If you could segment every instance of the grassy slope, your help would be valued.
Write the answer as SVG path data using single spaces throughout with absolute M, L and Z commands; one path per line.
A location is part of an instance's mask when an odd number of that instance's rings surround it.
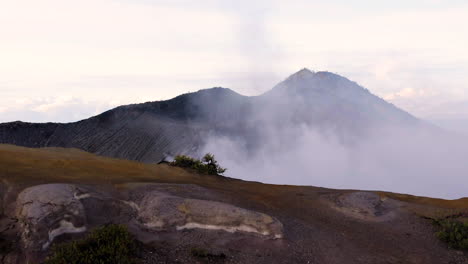
M 154 165 L 102 157 L 87 153 L 79 150 L 58 148 L 32 149 L 7 145 L 0 145 L 0 186 L 3 182 L 16 187 L 16 192 L 30 185 L 55 182 L 74 182 L 92 184 L 112 184 L 119 188 L 127 188 L 132 185 L 125 184 L 132 182 L 184 183 L 195 184 L 211 189 L 222 195 L 224 201 L 245 208 L 260 211 L 276 217 L 284 224 L 287 235 L 291 248 L 298 248 L 316 257 L 319 263 L 347 263 L 348 259 L 364 258 L 360 263 L 384 263 L 379 260 L 392 259 L 396 261 L 387 263 L 409 263 L 404 261 L 410 256 L 415 259 L 412 263 L 430 263 L 438 264 L 450 259 L 453 254 L 435 238 L 430 222 L 415 216 L 398 218 L 393 221 L 386 223 L 360 221 L 347 217 L 333 209 L 321 197 L 340 193 L 349 192 L 349 190 L 334 190 L 317 187 L 274 185 L 250 182 L 215 176 L 195 174 L 180 168 L 163 165 Z M 410 202 L 405 208 L 421 216 L 430 217 L 443 217 L 468 208 L 468 199 L 445 200 L 390 193 L 378 192 L 382 196 L 386 196 Z
M 276 205 L 280 207 L 285 206 L 290 194 L 299 194 L 310 191 L 335 191 L 314 187 L 275 185 L 256 183 L 205 175 L 201 176 L 179 168 L 171 167 L 166 165 L 146 164 L 131 161 L 108 158 L 99 156 L 75 149 L 51 148 L 34 149 L 0 144 L 0 179 L 9 184 L 28 186 L 41 183 L 60 182 L 75 182 L 93 184 L 121 184 L 130 182 L 190 183 L 221 190 L 232 191 L 260 201 L 270 206 Z M 413 203 L 430 206 L 453 209 L 468 209 L 468 198 L 453 200 L 446 200 L 383 192 L 379 192 L 380 195 Z

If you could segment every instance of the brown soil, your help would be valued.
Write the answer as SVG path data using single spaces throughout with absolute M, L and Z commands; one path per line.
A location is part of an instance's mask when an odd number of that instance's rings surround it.
M 351 190 L 334 190 L 316 187 L 273 185 L 249 182 L 216 176 L 201 175 L 166 165 L 154 165 L 101 157 L 77 150 L 56 148 L 50 149 L 32 149 L 0 144 L 0 196 L 4 210 L 12 206 L 18 192 L 28 186 L 46 183 L 76 183 L 123 191 L 154 183 L 170 183 L 172 193 L 193 198 L 211 199 L 267 214 L 278 219 L 284 226 L 284 239 L 268 240 L 242 234 L 232 234 L 221 231 L 203 231 L 191 230 L 180 232 L 177 238 L 157 239 L 147 244 L 141 254 L 145 263 L 337 263 L 398 263 L 445 264 L 468 263 L 466 253 L 449 249 L 434 236 L 435 229 L 428 218 L 464 215 L 468 210 L 468 198 L 456 200 L 445 200 L 382 192 L 358 192 Z M 209 253 L 207 257 L 198 257 L 191 253 L 194 247 L 201 247 Z M 194 185 L 210 191 L 203 195 L 192 191 Z M 11 237 L 7 230 L 1 230 L 3 237 Z M 153 235 L 164 237 L 164 233 Z

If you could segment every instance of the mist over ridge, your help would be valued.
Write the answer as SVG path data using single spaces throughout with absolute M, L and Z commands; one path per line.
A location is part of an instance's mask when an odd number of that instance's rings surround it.
M 329 72 L 313 72 L 307 69 L 302 69 L 257 99 L 255 110 L 245 117 L 245 123 L 258 125 L 250 127 L 259 135 L 253 143 L 249 138 L 227 136 L 214 133 L 208 138 L 207 143 L 201 152 L 213 152 L 229 170 L 227 174 L 235 178 L 280 184 L 309 185 L 348 189 L 382 190 L 445 198 L 458 198 L 466 196 L 467 183 L 464 176 L 468 170 L 465 158 L 468 153 L 468 145 L 465 137 L 452 134 L 423 121 L 371 94 L 368 90 L 345 78 Z
M 72 123 L 33 123 L 13 122 L 0 124 L 0 143 L 4 143 L 30 147 L 72 147 L 105 156 L 154 163 L 179 154 L 198 156 L 211 151 L 228 170 L 227 175 L 231 177 L 269 183 L 319 186 L 335 188 L 381 190 L 444 198 L 457 198 L 467 196 L 465 175 L 468 170 L 468 166 L 464 161 L 468 153 L 467 138 L 447 132 L 419 119 L 376 96 L 358 84 L 339 75 L 329 72 L 314 72 L 303 68 L 290 76 L 267 92 L 257 96 L 243 96 L 229 89 L 218 87 L 181 95 L 169 100 L 121 106 L 87 119 Z

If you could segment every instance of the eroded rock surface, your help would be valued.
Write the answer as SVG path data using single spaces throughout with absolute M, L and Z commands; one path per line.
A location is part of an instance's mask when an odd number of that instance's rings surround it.
M 86 231 L 86 218 L 85 211 L 80 199 L 87 197 L 76 186 L 68 184 L 47 184 L 45 185 L 40 185 L 28 188 L 22 191 L 18 196 L 16 203 L 16 216 L 21 227 L 21 237 L 24 248 L 28 251 L 36 251 L 46 249 L 55 238 L 66 233 L 78 233 Z
M 353 192 L 344 194 L 332 198 L 333 202 L 333 208 L 349 216 L 363 220 L 372 221 L 385 221 L 394 218 L 396 213 L 395 209 L 399 206 L 397 201 L 385 198 L 382 199 L 378 194 L 371 192 Z
M 245 209 L 226 203 L 216 201 L 217 194 L 195 185 L 143 184 L 143 188 L 138 184 L 133 184 L 139 188 L 117 189 L 110 186 L 104 187 L 67 184 L 45 184 L 27 188 L 19 192 L 15 204 L 15 209 L 6 217 L 2 218 L 1 226 L 11 225 L 10 232 L 16 232 L 12 237 L 17 236 L 19 242 L 15 250 L 21 253 L 9 254 L 18 257 L 19 262 L 30 263 L 36 263 L 44 257 L 53 242 L 63 235 L 68 234 L 65 239 L 82 234 L 95 227 L 110 223 L 115 223 L 127 225 L 137 238 L 149 238 L 148 241 L 156 240 L 162 236 L 170 240 L 176 241 L 184 236 L 187 244 L 196 243 L 193 237 L 200 235 L 217 239 L 224 243 L 241 239 L 255 238 L 259 242 L 283 237 L 283 226 L 278 220 L 263 213 Z M 6 263 L 18 263 L 18 261 L 10 261 Z M 191 235 L 187 236 L 188 229 Z
M 144 227 L 155 230 L 172 229 L 180 230 L 189 229 L 223 230 L 230 233 L 239 232 L 251 233 L 272 238 L 282 238 L 282 224 L 277 220 L 265 214 L 244 209 L 225 203 L 195 199 L 187 199 L 155 191 L 146 194 L 138 204 L 138 220 Z

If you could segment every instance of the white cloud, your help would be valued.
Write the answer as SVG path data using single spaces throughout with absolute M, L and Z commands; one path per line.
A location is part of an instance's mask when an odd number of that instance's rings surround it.
M 2 75 L 0 82 L 0 94 L 4 97 L 15 98 L 52 96 L 56 97 L 69 96 L 99 101 L 112 95 L 112 100 L 127 101 L 136 97 L 142 100 L 167 99 L 184 92 L 222 85 L 250 95 L 261 93 L 286 76 L 303 67 L 340 73 L 358 82 L 378 95 L 396 94 L 409 87 L 415 91 L 438 92 L 454 99 L 467 99 L 468 81 L 468 33 L 467 22 L 468 6 L 460 1 L 396 1 L 377 4 L 373 1 L 357 0 L 348 2 L 338 1 L 254 1 L 206 1 L 194 3 L 190 1 L 104 0 L 63 1 L 55 0 L 0 1 L 0 71 Z M 1 108 L 16 108 L 13 103 L 4 103 Z
M 389 100 L 394 100 L 400 98 L 410 98 L 426 96 L 427 94 L 427 92 L 426 91 L 422 89 L 406 88 L 395 93 L 389 94 L 385 96 L 384 95 L 384 99 Z
M 9 107 L 4 107 L 0 108 L 0 122 L 7 122 L 19 120 L 23 121 L 46 122 L 69 122 L 84 119 L 110 109 L 118 105 L 120 102 L 108 102 L 91 100 L 87 100 L 70 96 L 61 96 L 59 97 L 33 98 L 22 98 L 14 100 L 14 102 L 9 102 Z

